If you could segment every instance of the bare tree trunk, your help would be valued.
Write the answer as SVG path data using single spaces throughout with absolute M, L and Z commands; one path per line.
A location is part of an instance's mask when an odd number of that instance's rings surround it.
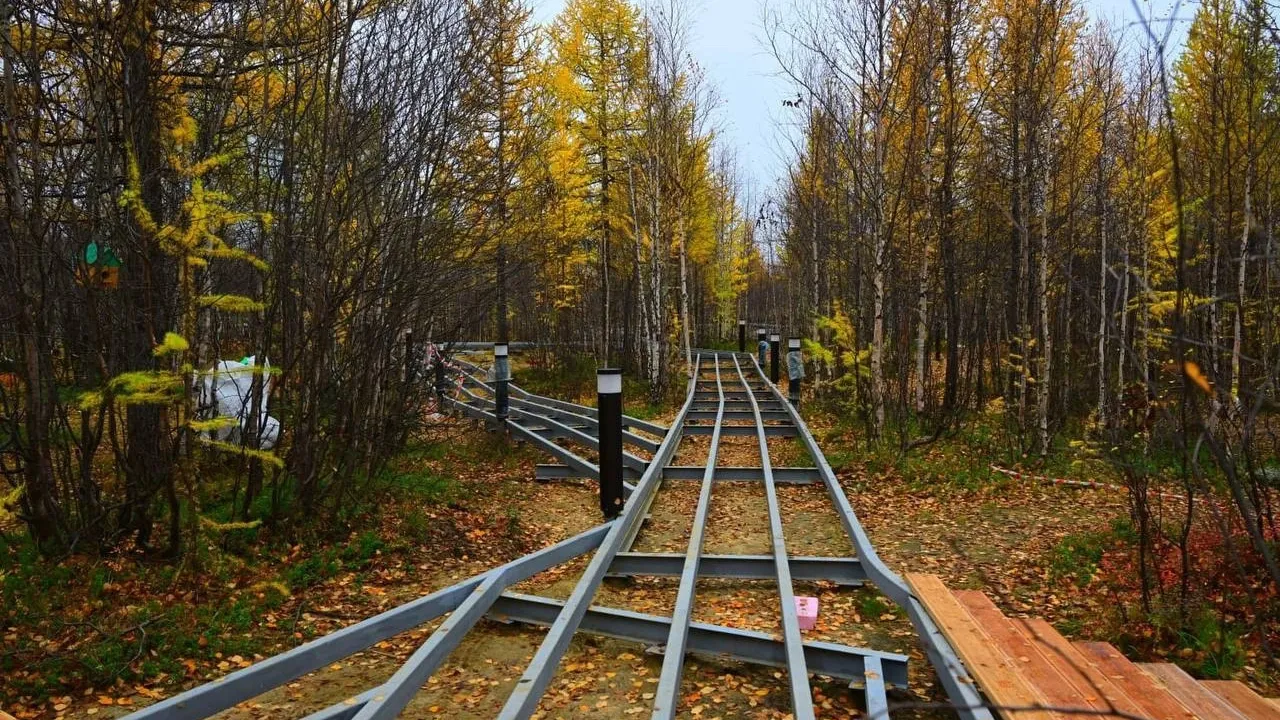
M 1120 310 L 1120 324 L 1117 348 L 1116 378 L 1117 392 L 1123 392 L 1125 385 L 1125 365 L 1127 360 L 1128 338 L 1128 305 L 1130 293 L 1130 269 L 1129 265 L 1130 257 L 1127 242 L 1122 252 L 1122 262 L 1123 274 L 1121 280 L 1121 286 L 1119 306 Z
M 921 415 L 925 409 L 925 381 L 927 368 L 928 316 L 928 291 L 930 254 L 926 238 L 924 250 L 922 254 L 917 303 L 917 326 L 916 331 L 914 399 L 916 412 Z
M 1049 410 L 1052 384 L 1051 380 L 1052 330 L 1050 323 L 1048 279 L 1048 194 L 1046 194 L 1042 210 L 1039 255 L 1038 280 L 1038 293 L 1040 300 L 1039 317 L 1041 329 L 1040 367 L 1037 372 L 1038 396 L 1038 424 L 1041 458 L 1046 457 L 1050 451 Z M 1047 156 L 1044 163 L 1044 191 L 1050 193 L 1049 176 L 1049 164 Z
M 1098 388 L 1097 413 L 1099 426 L 1104 429 L 1108 426 L 1108 410 L 1106 386 L 1108 309 L 1107 304 L 1108 247 L 1106 222 L 1101 212 L 1102 202 L 1102 171 L 1100 158 L 1097 176 L 1097 202 L 1100 244 L 1099 263 L 1099 298 L 1098 302 L 1099 314 L 1098 341 Z
M 1248 261 L 1249 231 L 1252 221 L 1251 194 L 1251 169 L 1245 169 L 1244 205 L 1236 289 L 1236 310 L 1234 320 L 1233 345 L 1231 367 L 1231 399 L 1233 403 L 1238 400 L 1242 386 L 1240 375 L 1243 337 L 1243 321 Z
M 677 232 L 678 236 L 678 247 L 680 267 L 680 291 L 681 323 L 684 353 L 687 373 L 692 374 L 693 370 L 691 348 L 691 320 L 689 312 L 688 271 L 687 263 L 686 222 L 683 213 L 679 216 Z

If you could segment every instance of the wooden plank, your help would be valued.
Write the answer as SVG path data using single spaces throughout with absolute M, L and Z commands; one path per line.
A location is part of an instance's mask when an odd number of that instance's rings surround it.
M 1137 663 L 1139 668 L 1153 677 L 1162 684 L 1184 705 L 1203 720 L 1246 720 L 1242 714 L 1204 687 L 1188 674 L 1176 665 L 1171 663 Z
M 1113 709 L 1135 715 L 1143 714 L 1142 707 L 1093 664 L 1049 623 L 1041 619 L 1015 620 L 1015 625 L 1055 668 L 1084 692 L 1086 701 L 1104 709 Z
M 1149 675 L 1145 673 L 1110 644 L 1099 642 L 1078 642 L 1073 645 L 1097 668 L 1130 697 L 1137 701 L 1142 709 L 1140 714 L 1153 720 L 1187 720 L 1196 717 L 1159 683 Z
M 1273 720 L 1280 717 L 1280 710 L 1240 681 L 1205 680 L 1200 683 L 1251 720 Z
M 1084 699 L 1090 694 L 1074 684 L 1055 667 L 1014 624 L 1010 619 L 1003 615 L 990 599 L 980 591 L 966 590 L 955 590 L 953 594 L 978 625 L 1014 664 L 1018 672 L 1037 694 L 1044 704 L 1057 708 L 1104 709 L 1106 703 L 1099 701 L 1089 702 Z M 1102 717 L 1099 715 L 1071 715 L 1075 717 Z M 1054 713 L 1058 718 L 1066 715 Z
M 936 576 L 909 573 L 905 577 L 914 590 L 916 596 L 924 605 L 991 703 L 999 707 L 1033 707 L 1042 705 L 1037 693 L 1023 680 L 1010 660 L 1002 652 L 992 652 L 991 639 L 982 631 L 955 597 Z M 997 710 L 1002 716 L 1022 720 L 1056 720 L 1050 712 L 1039 710 L 1012 712 Z

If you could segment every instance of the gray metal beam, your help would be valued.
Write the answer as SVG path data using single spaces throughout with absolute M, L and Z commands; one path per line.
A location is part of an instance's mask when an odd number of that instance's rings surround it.
M 799 435 L 795 427 L 790 425 L 764 425 L 764 434 L 769 437 L 795 437 Z M 726 436 L 737 436 L 744 437 L 757 435 L 756 425 L 724 425 L 722 434 Z M 710 425 L 683 425 L 682 434 L 686 436 L 700 436 L 711 435 L 714 427 Z
M 821 476 L 817 468 L 791 467 L 774 468 L 773 473 L 775 483 L 802 484 L 811 484 L 821 482 Z M 763 481 L 763 469 L 755 467 L 723 466 L 715 468 L 714 479 L 718 482 L 751 481 Z M 700 480 L 703 468 L 691 466 L 668 466 L 663 469 L 663 479 L 674 480 Z
M 619 518 L 611 527 L 535 654 L 499 715 L 503 720 L 527 720 L 536 710 L 541 697 L 554 674 L 573 635 L 577 629 L 615 556 L 632 530 L 638 526 L 642 518 L 641 511 L 645 508 L 661 482 L 661 468 L 669 461 L 681 436 L 679 432 L 668 432 Z M 685 401 L 673 424 L 673 429 L 681 426 L 692 402 L 694 384 L 690 381 Z M 694 362 L 693 377 L 698 377 L 701 361 L 700 357 Z
M 680 580 L 666 644 L 666 650 L 655 695 L 652 719 L 659 720 L 674 718 L 680 695 L 680 684 L 702 555 L 714 476 L 723 424 L 723 411 L 725 399 L 720 373 L 719 358 L 714 358 L 719 410 L 715 418 L 698 501 L 691 527 L 689 542 L 681 563 Z
M 479 621 L 510 582 L 508 578 L 514 567 L 509 563 L 490 573 L 393 675 L 382 687 L 383 691 L 375 694 L 355 716 L 355 720 L 389 720 L 398 716 L 425 682 L 444 660 L 461 642 L 466 634 Z
M 767 633 L 694 622 L 689 627 L 688 651 L 699 655 L 785 668 L 787 653 L 782 643 Z M 811 672 L 861 684 L 865 682 L 864 661 L 868 656 L 880 659 L 886 684 L 896 688 L 907 688 L 907 657 L 903 655 L 810 640 L 802 645 Z M 596 634 L 659 646 L 668 636 L 671 619 L 625 610 L 592 606 L 583 618 L 579 629 Z M 513 621 L 544 626 L 551 624 L 560 613 L 564 603 L 553 599 L 505 592 L 495 603 L 489 615 L 492 619 Z
M 523 409 L 512 407 L 510 411 L 512 419 L 545 438 L 549 436 L 566 439 L 590 448 L 598 451 L 599 439 L 580 430 L 555 420 L 533 414 Z M 647 461 L 633 454 L 624 452 L 623 457 L 624 465 L 638 471 L 643 471 L 648 465 Z M 533 427 L 534 423 L 543 424 L 547 429 L 541 432 Z
M 784 406 L 790 414 L 803 442 L 818 466 L 823 482 L 869 578 L 879 590 L 906 611 L 953 706 L 963 720 L 993 720 L 993 715 L 977 690 L 974 681 L 942 633 L 906 583 L 880 559 L 829 464 L 801 416 L 789 402 L 784 402 Z M 770 383 L 771 390 L 780 402 L 786 398 L 777 387 Z M 763 378 L 764 373 L 753 355 L 751 361 Z
M 726 411 L 741 412 L 751 412 L 751 406 L 748 401 L 736 402 L 736 403 L 726 401 Z M 716 407 L 704 401 L 693 404 L 692 411 L 704 413 L 707 412 L 714 412 Z M 771 412 L 785 411 L 779 403 L 770 401 L 772 402 L 758 404 L 762 412 L 766 411 Z
M 521 398 L 583 415 L 596 419 L 598 412 L 596 408 L 538 395 L 528 392 L 513 385 L 512 390 Z M 641 430 L 660 437 L 666 434 L 667 428 L 655 423 L 623 414 L 623 426 L 628 428 Z
M 793 713 L 797 720 L 809 720 L 815 717 L 796 605 L 775 483 L 773 479 L 766 429 L 759 417 L 759 410 L 753 395 L 750 402 L 756 415 L 756 428 L 768 508 L 771 543 L 779 595 L 788 679 L 791 690 Z M 736 357 L 734 364 L 740 379 L 745 385 L 747 380 Z
M 512 406 L 526 409 L 535 414 L 563 422 L 571 427 L 581 430 L 598 431 L 598 422 L 597 418 L 535 402 L 516 398 L 510 400 Z M 653 452 L 657 450 L 659 443 L 650 439 L 625 430 L 623 436 L 624 442 L 641 448 L 648 452 Z
M 585 416 L 594 420 L 597 416 L 597 410 L 591 407 L 530 393 L 512 382 L 509 386 L 509 392 L 523 400 Z M 661 425 L 623 414 L 623 427 L 641 430 L 660 437 L 666 435 L 667 429 Z M 484 371 L 479 366 L 457 359 L 458 365 L 471 370 L 462 374 L 467 382 L 492 392 L 492 387 L 472 374 Z
M 166 720 L 191 720 L 208 717 L 258 695 L 420 625 L 455 609 L 495 570 L 491 570 L 312 641 L 225 676 L 214 682 L 202 685 L 142 709 L 128 716 L 132 720 L 159 718 Z M 605 523 L 544 549 L 518 559 L 508 567 L 518 568 L 509 577 L 516 582 L 568 561 L 597 547 L 616 523 Z
M 743 420 L 754 420 L 754 414 L 747 408 L 746 410 L 726 410 L 723 415 L 723 419 L 728 421 Z M 761 416 L 765 421 L 789 421 L 790 419 L 785 410 L 779 409 L 775 410 L 761 410 Z M 715 420 L 717 410 L 694 410 L 689 413 L 688 420 L 693 421 Z
M 535 468 L 535 479 L 542 480 L 567 479 L 583 479 L 598 480 L 598 474 L 586 474 L 566 465 L 548 464 L 537 464 Z M 624 478 L 635 480 L 639 478 L 641 473 L 629 468 L 623 467 Z M 814 483 L 819 480 L 815 476 Z
M 866 715 L 869 720 L 885 720 L 889 717 L 883 669 L 880 659 L 870 657 L 865 660 L 864 666 L 865 670 L 864 691 Z
M 868 577 L 856 558 L 792 556 L 789 560 L 794 579 L 806 581 L 829 581 L 844 585 L 861 586 Z M 713 555 L 703 554 L 699 570 L 699 577 L 748 579 L 774 579 L 773 558 L 769 555 Z M 678 553 L 654 553 L 620 552 L 609 570 L 610 577 L 657 576 L 680 576 L 685 555 Z
M 521 422 L 509 420 L 504 424 L 515 434 L 529 442 L 531 442 L 554 456 L 582 477 L 598 479 L 599 475 L 598 467 L 580 456 L 527 428 Z M 495 414 L 469 403 L 446 397 L 451 404 L 473 418 L 497 425 L 502 424 Z M 461 392 L 474 399 L 479 398 L 464 387 Z

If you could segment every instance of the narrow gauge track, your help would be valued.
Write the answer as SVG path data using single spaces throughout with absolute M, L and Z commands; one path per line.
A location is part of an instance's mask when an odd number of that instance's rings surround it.
M 947 641 L 901 578 L 881 562 L 808 427 L 751 355 L 699 350 L 683 404 L 669 429 L 634 418 L 624 418 L 626 444 L 650 457 L 627 453 L 623 462 L 635 479 L 622 515 L 565 540 L 141 710 L 131 718 L 205 718 L 448 613 L 447 617 L 386 682 L 307 717 L 317 720 L 395 718 L 471 629 L 485 617 L 550 627 L 499 714 L 502 719 L 530 718 L 535 712 L 574 634 L 581 631 L 666 647 L 652 717 L 674 718 L 686 652 L 785 668 L 796 719 L 815 717 L 808 676 L 818 674 L 846 680 L 864 693 L 867 712 L 873 717 L 888 717 L 887 688 L 907 686 L 907 658 L 903 655 L 825 642 L 805 642 L 800 634 L 792 580 L 827 580 L 847 584 L 871 583 L 906 611 L 950 699 L 963 719 L 988 720 L 992 717 Z M 507 429 L 555 455 L 564 465 L 539 467 L 539 477 L 598 477 L 598 466 L 556 440 L 596 449 L 594 409 L 528 393 L 513 386 Z M 797 557 L 787 554 L 776 488 L 780 482 L 823 483 L 850 541 L 854 557 Z M 721 482 L 763 482 L 768 508 L 770 553 L 763 555 L 710 555 L 702 553 L 714 487 Z M 781 641 L 770 634 L 692 622 L 698 577 L 774 579 L 782 622 Z M 638 553 L 631 550 L 664 480 L 701 481 L 688 547 L 684 553 Z M 591 605 L 606 576 L 678 576 L 677 600 L 671 618 Z M 508 587 L 587 553 L 592 557 L 566 601 L 508 592 Z M 496 423 L 491 386 L 477 377 L 479 368 L 467 365 L 448 404 L 474 419 Z M 759 467 L 723 467 L 715 462 L 723 436 L 755 436 L 761 460 Z M 798 437 L 814 460 L 813 467 L 773 468 L 767 440 L 771 437 Z M 709 434 L 710 450 L 703 466 L 670 465 L 682 437 Z

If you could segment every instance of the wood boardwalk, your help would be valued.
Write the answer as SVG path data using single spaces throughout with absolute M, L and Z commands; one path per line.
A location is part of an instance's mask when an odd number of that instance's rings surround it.
M 1177 666 L 1169 663 L 1132 663 L 1110 644 L 1093 642 L 1070 642 L 1042 619 L 1007 618 L 986 595 L 977 591 L 948 589 L 938 577 L 922 574 L 907 574 L 908 582 L 957 650 L 981 690 L 1004 717 L 1049 719 L 1126 717 L 1160 720 L 1280 720 L 1280 703 L 1264 698 L 1237 681 L 1197 681 Z

